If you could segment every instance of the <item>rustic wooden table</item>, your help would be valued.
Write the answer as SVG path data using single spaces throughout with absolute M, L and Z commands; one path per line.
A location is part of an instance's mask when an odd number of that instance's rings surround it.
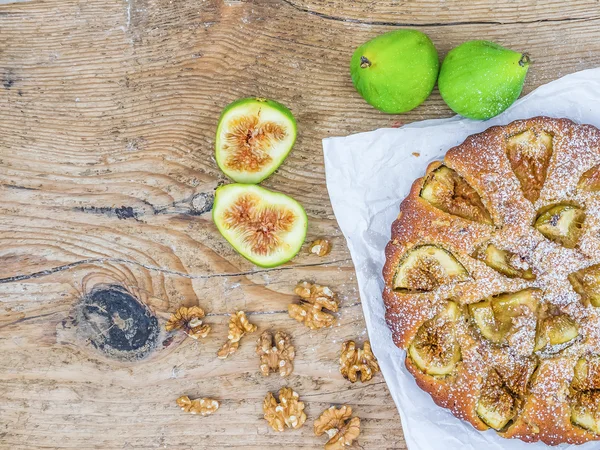
M 330 404 L 350 403 L 362 420 L 361 449 L 406 449 L 397 412 L 380 374 L 367 384 L 350 385 L 337 371 L 340 343 L 351 338 L 362 342 L 367 336 L 350 256 L 335 220 L 326 191 L 320 139 L 450 115 L 436 91 L 420 108 L 401 116 L 389 116 L 372 109 L 353 90 L 347 65 L 353 48 L 377 34 L 402 27 L 415 27 L 429 34 L 443 56 L 451 47 L 469 39 L 484 38 L 530 53 L 533 61 L 524 92 L 568 73 L 600 64 L 600 7 L 597 0 L 549 1 L 437 0 L 327 0 L 0 0 L 0 447 L 6 449 L 59 448 L 203 449 L 322 448 L 325 439 L 313 436 L 312 420 Z M 295 196 L 306 207 L 310 220 L 307 241 L 323 235 L 334 242 L 332 254 L 321 259 L 304 251 L 290 263 L 275 269 L 258 269 L 239 256 L 217 233 L 210 216 L 213 191 L 224 179 L 213 159 L 213 137 L 220 110 L 233 99 L 250 95 L 274 98 L 289 106 L 299 122 L 299 140 L 285 164 L 263 185 Z M 260 329 L 286 329 L 297 347 L 296 370 L 289 380 L 259 375 L 254 345 L 257 334 L 243 341 L 239 352 L 224 362 L 215 356 L 226 335 L 228 313 L 238 309 L 246 310 Z M 337 327 L 312 332 L 288 317 L 286 309 L 298 280 L 312 280 L 329 286 L 340 293 L 342 306 Z M 262 398 L 285 384 L 297 390 L 306 404 L 309 421 L 301 430 L 274 433 L 262 418 Z M 163 332 L 165 320 L 178 306 L 199 304 L 208 311 L 213 334 L 199 342 Z M 223 405 L 216 415 L 204 418 L 183 414 L 173 401 L 181 394 L 219 398 Z M 127 341 L 113 341 L 105 331 L 116 326 L 130 334 Z M 85 301 L 96 304 L 97 314 L 85 314 Z M 137 301 L 149 306 L 152 314 L 144 314 Z

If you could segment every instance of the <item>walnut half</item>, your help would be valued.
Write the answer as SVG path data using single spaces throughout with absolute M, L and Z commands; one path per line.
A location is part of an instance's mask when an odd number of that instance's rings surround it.
M 340 371 L 342 375 L 352 383 L 357 381 L 359 372 L 361 382 L 369 381 L 375 373 L 379 372 L 380 368 L 376 359 L 371 349 L 370 342 L 366 341 L 363 346 L 363 349 L 357 348 L 354 341 L 345 341 L 342 346 L 342 350 L 340 360 Z
M 311 243 L 309 250 L 310 253 L 321 257 L 325 256 L 329 254 L 331 250 L 331 242 L 326 239 L 317 239 Z
M 268 331 L 264 331 L 260 337 L 257 344 L 256 351 L 260 358 L 260 370 L 264 376 L 268 376 L 272 372 L 278 371 L 281 377 L 287 377 L 293 370 L 293 361 L 295 357 L 295 348 L 291 345 L 291 341 L 288 334 L 281 331 L 277 331 L 274 336 Z
M 325 450 L 344 450 L 345 447 L 352 445 L 353 441 L 356 440 L 360 433 L 360 419 L 357 417 L 352 417 L 352 408 L 345 405 L 338 409 L 333 406 L 323 412 L 319 418 L 314 423 L 314 429 L 315 435 L 320 436 L 325 433 L 329 436 L 329 440 L 325 445 Z
M 318 329 L 331 326 L 335 318 L 332 314 L 322 309 L 337 313 L 339 307 L 337 297 L 329 287 L 303 282 L 297 285 L 294 292 L 301 297 L 302 301 L 298 304 L 293 303 L 288 306 L 289 316 L 304 324 L 311 329 Z
M 298 429 L 306 422 L 306 415 L 304 412 L 304 402 L 299 401 L 299 395 L 289 387 L 280 388 L 279 395 L 279 401 L 277 401 L 274 395 L 270 392 L 266 396 L 263 403 L 264 417 L 272 428 L 276 431 L 281 432 L 286 428 Z
M 198 414 L 202 416 L 210 415 L 217 411 L 220 405 L 218 401 L 208 398 L 201 398 L 192 400 L 187 396 L 180 396 L 176 401 L 177 405 L 180 406 L 183 411 L 193 414 Z
M 239 311 L 231 315 L 229 323 L 229 332 L 227 341 L 217 353 L 218 358 L 224 359 L 236 352 L 239 347 L 239 343 L 241 339 L 246 333 L 250 333 L 256 331 L 257 327 L 256 325 L 250 323 L 245 312 Z
M 211 329 L 210 325 L 203 324 L 202 320 L 205 316 L 204 310 L 198 306 L 191 307 L 180 307 L 176 312 L 172 314 L 165 326 L 166 331 L 170 331 L 178 329 L 182 330 L 190 337 L 194 339 L 203 338 L 207 336 Z

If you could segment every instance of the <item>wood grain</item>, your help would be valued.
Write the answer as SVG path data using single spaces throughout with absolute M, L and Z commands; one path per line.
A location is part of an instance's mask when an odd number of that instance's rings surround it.
M 35 0 L 0 4 L 0 355 L 0 448 L 15 449 L 48 448 L 262 448 L 269 446 L 320 448 L 324 441 L 312 434 L 312 421 L 329 404 L 350 403 L 363 421 L 360 448 L 405 449 L 399 418 L 381 375 L 368 384 L 350 385 L 338 372 L 339 348 L 344 339 L 365 340 L 366 332 L 350 256 L 334 218 L 326 191 L 320 139 L 451 114 L 436 91 L 422 106 L 402 116 L 389 116 L 373 110 L 356 94 L 349 79 L 347 63 L 355 46 L 380 33 L 412 23 L 431 36 L 442 56 L 452 47 L 468 39 L 485 38 L 531 54 L 533 62 L 524 92 L 563 75 L 599 65 L 598 10 L 596 1 L 534 2 L 385 1 L 217 0 Z M 210 218 L 214 188 L 225 181 L 213 158 L 214 132 L 220 111 L 230 100 L 249 95 L 269 96 L 289 106 L 298 120 L 300 133 L 293 153 L 264 186 L 293 195 L 305 206 L 310 218 L 308 242 L 321 235 L 333 240 L 333 252 L 322 260 L 304 250 L 292 262 L 276 269 L 258 269 L 236 254 L 219 236 Z M 269 390 L 276 391 L 284 384 L 276 377 L 262 378 L 253 349 L 258 334 L 245 338 L 239 352 L 226 361 L 216 360 L 216 351 L 226 338 L 227 315 L 238 308 L 247 311 L 260 329 L 284 329 L 292 335 L 298 353 L 294 375 L 287 381 L 306 402 L 309 422 L 298 431 L 275 434 L 262 419 L 261 401 Z M 82 325 L 81 307 L 93 291 L 116 287 L 150 309 L 161 330 L 151 341 L 152 349 L 146 357 L 121 360 L 105 348 L 98 348 L 99 337 Z M 342 304 L 338 327 L 312 332 L 286 316 L 295 283 L 305 279 L 327 284 L 340 293 Z M 164 333 L 164 321 L 179 305 L 202 305 L 214 330 L 206 340 L 198 342 Z M 173 401 L 181 394 L 216 397 L 223 403 L 216 415 L 204 418 L 182 414 Z
M 550 0 L 542 2 L 513 0 L 500 3 L 492 0 L 460 1 L 427 0 L 411 1 L 386 0 L 382 1 L 364 0 L 355 0 L 347 3 L 337 0 L 283 0 L 288 4 L 301 11 L 331 20 L 337 20 L 376 25 L 411 26 L 415 27 L 426 26 L 447 26 L 507 24 L 512 25 L 546 22 L 565 22 L 582 19 L 598 19 L 599 13 L 596 0 L 581 0 L 569 1 L 567 8 L 561 0 Z

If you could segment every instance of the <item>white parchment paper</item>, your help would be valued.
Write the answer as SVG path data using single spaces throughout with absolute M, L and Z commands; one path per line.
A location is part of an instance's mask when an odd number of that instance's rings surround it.
M 371 342 L 394 400 L 400 413 L 407 445 L 410 450 L 536 450 L 548 447 L 541 443 L 527 444 L 521 441 L 502 439 L 494 431 L 478 432 L 471 425 L 456 418 L 450 412 L 435 405 L 428 394 L 420 390 L 404 366 L 404 353 L 394 345 L 384 319 L 384 307 L 381 295 L 383 284 L 381 273 L 384 262 L 384 248 L 390 238 L 390 227 L 397 215 L 400 201 L 406 196 L 413 181 L 424 174 L 427 164 L 433 160 L 442 159 L 447 150 L 463 141 L 467 136 L 484 130 L 491 126 L 540 115 L 569 118 L 580 123 L 587 123 L 600 127 L 600 67 L 569 75 L 540 87 L 517 102 L 500 116 L 485 122 L 473 121 L 459 117 L 415 123 L 400 128 L 384 129 L 342 137 L 323 139 L 327 185 L 336 218 L 347 241 L 356 270 L 363 308 Z M 553 448 L 587 450 L 600 449 L 600 442 L 579 446 L 562 445 Z M 418 152 L 420 157 L 413 156 L 412 152 Z

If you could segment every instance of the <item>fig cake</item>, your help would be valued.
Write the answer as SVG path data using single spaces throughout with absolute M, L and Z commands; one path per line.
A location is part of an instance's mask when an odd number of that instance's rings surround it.
M 384 267 L 386 318 L 396 345 L 406 351 L 406 366 L 420 388 L 429 393 L 435 402 L 479 430 L 494 429 L 501 437 L 556 444 L 600 440 L 600 130 L 588 125 L 580 125 L 566 119 L 538 117 L 489 128 L 448 151 L 442 161 L 431 163 L 424 177 L 416 180 L 400 207 L 400 213 L 393 224 Z

